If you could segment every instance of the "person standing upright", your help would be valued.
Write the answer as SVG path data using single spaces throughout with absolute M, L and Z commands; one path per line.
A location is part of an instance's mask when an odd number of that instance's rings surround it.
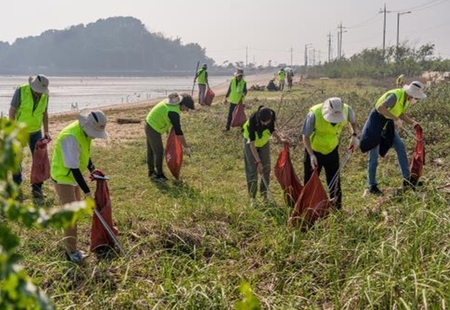
M 199 104 L 201 105 L 205 105 L 204 99 L 205 99 L 206 92 L 207 88 L 209 88 L 208 76 L 207 67 L 207 63 L 203 64 L 201 68 L 198 70 L 194 79 L 194 84 L 196 80 L 197 81 L 199 90 L 198 95 Z
M 49 81 L 47 77 L 39 73 L 37 76 L 30 76 L 28 80 L 28 84 L 25 84 L 16 89 L 11 102 L 9 110 L 9 119 L 25 124 L 29 137 L 28 143 L 32 154 L 34 154 L 36 143 L 43 137 L 41 129 L 44 128 L 44 138 L 51 140 L 49 132 L 48 112 L 49 90 Z M 43 183 L 31 184 L 31 193 L 33 198 L 38 199 L 44 198 L 42 187 Z M 19 172 L 13 174 L 13 181 L 19 185 L 23 182 L 22 169 L 20 165 Z
M 283 91 L 284 89 L 285 81 L 286 77 L 286 73 L 284 69 L 285 68 L 281 68 L 278 72 L 279 88 L 280 91 Z
M 376 173 L 378 165 L 378 158 L 380 154 L 380 148 L 381 136 L 386 137 L 383 133 L 382 129 L 387 128 L 392 128 L 389 140 L 389 146 L 393 146 L 397 154 L 398 161 L 403 179 L 403 187 L 414 187 L 416 184 L 411 183 L 409 163 L 406 152 L 405 144 L 398 134 L 398 129 L 403 127 L 403 121 L 415 127 L 420 124 L 408 116 L 405 112 L 409 105 L 415 104 L 417 100 L 426 98 L 426 94 L 423 91 L 424 87 L 422 83 L 414 80 L 411 84 L 398 88 L 390 90 L 383 94 L 377 101 L 364 125 L 362 132 L 362 138 L 361 151 L 366 151 L 363 147 L 367 141 L 369 155 L 367 177 L 368 189 L 370 193 L 377 195 L 383 195 L 382 191 L 378 188 L 376 177 Z M 400 85 L 404 82 L 401 81 Z
M 233 77 L 230 82 L 225 98 L 226 102 L 229 102 L 229 109 L 228 113 L 226 126 L 225 131 L 229 131 L 230 130 L 233 112 L 237 104 L 241 103 L 242 105 L 247 93 L 247 89 L 246 82 L 243 77 L 244 73 L 243 69 L 237 69 Z
M 340 181 L 340 175 L 335 176 L 339 171 L 340 162 L 339 155 L 339 137 L 345 125 L 349 124 L 352 135 L 349 149 L 355 150 L 359 145 L 359 140 L 357 137 L 357 130 L 356 117 L 354 111 L 349 105 L 342 103 L 341 98 L 336 97 L 332 97 L 319 104 L 312 107 L 306 117 L 302 130 L 302 137 L 305 148 L 304 159 L 304 183 L 307 183 L 316 168 L 319 174 L 323 166 L 325 170 L 328 188 L 330 192 L 330 198 L 335 198 L 334 207 L 341 210 L 342 204 L 342 197 Z M 337 178 L 334 184 L 330 183 L 335 177 Z

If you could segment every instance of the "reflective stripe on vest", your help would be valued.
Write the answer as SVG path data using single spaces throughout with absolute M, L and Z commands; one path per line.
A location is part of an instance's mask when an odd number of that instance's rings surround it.
M 237 83 L 236 77 L 233 77 L 230 82 L 231 91 L 230 92 L 228 99 L 229 102 L 233 104 L 238 104 L 240 100 L 244 97 L 244 89 L 246 84 L 246 80 L 242 79 Z
M 21 100 L 20 105 L 16 114 L 16 121 L 26 124 L 26 129 L 28 133 L 32 133 L 40 131 L 42 126 L 43 120 L 43 115 L 47 108 L 48 98 L 47 94 L 42 94 L 33 112 L 34 105 L 33 94 L 31 88 L 28 84 L 20 87 L 21 95 Z
M 205 85 L 206 85 L 206 71 L 205 69 L 201 69 L 199 70 L 198 70 L 197 74 L 197 78 L 198 84 Z
M 175 112 L 180 114 L 181 110 L 179 104 L 174 105 L 170 105 L 166 103 L 165 99 L 154 106 L 148 114 L 146 118 L 146 122 L 157 132 L 161 134 L 168 131 L 172 126 L 172 124 L 168 116 L 168 112 Z
M 271 137 L 271 134 L 269 129 L 265 129 L 262 133 L 262 137 L 259 137 L 258 133 L 255 133 L 255 142 L 254 140 L 255 147 L 261 148 L 262 147 L 266 145 L 269 141 Z M 244 123 L 243 128 L 243 134 L 244 138 L 248 140 L 249 138 L 249 129 L 248 131 L 249 125 L 249 120 L 248 120 Z
M 56 140 L 51 163 L 51 177 L 57 182 L 61 184 L 76 184 L 76 181 L 71 172 L 70 168 L 65 167 L 64 162 L 63 153 L 61 147 L 61 141 L 65 138 L 69 136 L 73 136 L 78 143 L 80 149 L 79 168 L 82 174 L 86 170 L 89 162 L 90 153 L 91 139 L 87 136 L 79 125 L 79 121 L 75 121 L 63 129 L 58 136 Z
M 347 104 L 344 104 L 343 110 L 346 120 L 335 125 L 334 126 L 329 122 L 324 119 L 322 113 L 322 104 L 317 104 L 309 110 L 314 113 L 315 119 L 315 124 L 314 131 L 310 137 L 311 145 L 313 150 L 322 154 L 326 155 L 330 153 L 338 146 L 339 142 L 339 136 L 343 128 L 348 122 L 348 118 L 349 108 Z
M 381 96 L 376 103 L 375 106 L 376 110 L 379 107 L 390 94 L 395 94 L 397 100 L 394 106 L 388 108 L 388 111 L 394 115 L 395 117 L 399 117 L 407 108 L 409 104 L 410 103 L 406 100 L 405 99 L 405 90 L 404 90 L 400 88 L 398 89 L 390 90 Z

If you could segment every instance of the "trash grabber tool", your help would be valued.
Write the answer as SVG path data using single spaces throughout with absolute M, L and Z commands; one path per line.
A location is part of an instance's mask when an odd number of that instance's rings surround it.
M 261 174 L 261 179 L 264 184 L 266 188 L 269 199 L 270 200 L 272 204 L 276 205 L 276 203 L 272 194 L 271 190 L 270 190 L 267 182 L 264 176 L 262 175 Z
M 197 74 L 199 67 L 200 61 L 198 61 L 196 66 L 195 75 L 196 77 L 197 75 Z M 193 96 L 195 85 L 195 77 L 194 80 L 192 88 L 191 95 L 192 96 Z
M 114 244 L 118 249 L 121 255 L 125 255 L 125 252 L 118 239 L 112 229 L 101 214 L 100 212 L 97 208 L 97 206 L 95 206 L 94 211 L 95 214 L 106 231 L 108 235 L 114 243 Z M 110 180 L 108 176 L 96 174 L 91 174 L 95 181 L 96 180 L 105 180 L 103 181 Z
M 94 212 L 107 232 L 109 236 L 113 241 L 115 246 L 118 248 L 121 255 L 125 255 L 125 252 L 118 239 L 110 227 L 101 214 L 97 209 L 98 208 L 94 208 Z
M 338 169 L 336 173 L 333 177 L 328 188 L 330 192 L 334 188 L 337 182 L 339 174 L 343 169 L 347 163 L 350 158 L 352 153 L 352 149 L 349 149 L 346 153 L 344 160 L 343 160 Z

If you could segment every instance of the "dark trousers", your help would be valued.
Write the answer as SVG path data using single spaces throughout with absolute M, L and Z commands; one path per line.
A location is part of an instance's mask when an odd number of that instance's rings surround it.
M 247 184 L 248 191 L 250 198 L 255 198 L 257 193 L 258 179 L 258 173 L 254 157 L 251 151 L 249 142 L 248 144 L 246 139 L 244 139 L 244 164 L 246 176 Z M 263 169 L 263 174 L 261 178 L 259 189 L 262 197 L 267 198 L 268 189 L 265 185 L 269 186 L 270 180 L 271 165 L 270 156 L 270 140 L 265 146 L 256 149 L 260 158 Z M 264 177 L 264 181 L 262 180 Z
M 236 104 L 230 103 L 229 105 L 229 109 L 227 118 L 226 129 L 229 130 L 231 125 L 232 118 L 233 112 L 235 108 L 238 105 Z
M 161 134 L 155 131 L 147 122 L 145 126 L 147 153 L 148 177 L 154 172 L 157 174 L 163 174 L 163 163 L 164 149 Z
M 30 133 L 29 136 L 29 143 L 28 143 L 32 156 L 33 156 L 36 144 L 37 144 L 38 140 L 42 139 L 42 135 L 41 131 L 37 131 L 39 132 Z M 17 173 L 13 174 L 13 180 L 16 184 L 20 185 L 23 181 L 22 170 L 22 166 L 20 163 L 19 170 Z M 41 192 L 43 183 L 38 183 L 36 184 L 31 184 L 31 187 L 32 191 L 36 191 Z
M 327 184 L 331 200 L 336 197 L 334 205 L 337 209 L 341 209 L 342 205 L 342 197 L 340 180 L 340 176 L 338 175 L 336 180 L 335 180 L 333 188 L 330 188 L 330 184 L 339 169 L 340 161 L 339 156 L 338 145 L 332 152 L 326 155 L 322 154 L 318 152 L 314 152 L 318 162 L 318 173 L 320 174 L 322 167 L 325 169 Z M 304 156 L 304 183 L 306 184 L 310 178 L 313 172 L 310 161 L 310 157 L 307 151 L 305 149 Z

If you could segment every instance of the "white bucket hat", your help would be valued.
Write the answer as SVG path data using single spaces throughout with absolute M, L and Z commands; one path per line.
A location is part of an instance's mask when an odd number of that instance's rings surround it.
M 49 92 L 48 88 L 49 82 L 48 78 L 45 75 L 39 74 L 36 77 L 30 76 L 28 80 L 30 86 L 33 91 L 42 94 L 48 94 Z
M 343 104 L 341 98 L 336 97 L 332 97 L 325 100 L 322 104 L 322 114 L 325 120 L 331 123 L 337 123 L 345 121 L 345 117 L 343 111 Z
M 425 93 L 423 92 L 424 86 L 421 82 L 417 81 L 413 81 L 408 85 L 404 85 L 403 88 L 406 92 L 409 95 L 414 98 L 419 99 L 423 99 L 427 97 Z
M 102 111 L 93 111 L 88 109 L 84 109 L 79 112 L 78 120 L 81 127 L 88 136 L 92 138 L 96 138 L 107 139 L 108 135 L 105 128 L 106 128 L 107 119 L 105 115 Z
M 168 95 L 168 98 L 164 101 L 168 104 L 171 105 L 175 105 L 179 104 L 182 100 L 183 99 L 182 96 L 178 95 L 179 94 L 175 92 Z

